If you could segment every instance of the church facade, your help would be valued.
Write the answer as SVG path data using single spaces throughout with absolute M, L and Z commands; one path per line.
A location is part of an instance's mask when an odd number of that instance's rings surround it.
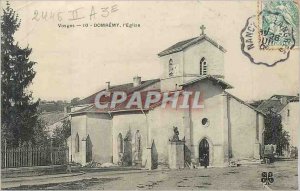
M 94 101 L 98 92 L 80 101 L 80 105 L 72 108 L 71 117 L 70 157 L 72 161 L 84 164 L 93 161 L 101 163 L 112 163 L 129 166 L 134 165 L 152 168 L 162 165 L 168 166 L 170 155 L 168 151 L 170 144 L 170 139 L 174 134 L 174 127 L 178 128 L 178 137 L 184 144 L 184 157 L 185 165 L 202 165 L 201 161 L 206 157 L 209 166 L 227 166 L 230 161 L 260 159 L 263 142 L 264 120 L 264 114 L 228 92 L 226 90 L 234 87 L 224 81 L 224 55 L 226 51 L 223 47 L 203 33 L 200 36 L 179 42 L 158 54 L 164 69 L 162 78 L 143 81 L 138 76 L 133 78 L 133 83 L 111 86 L 108 82 L 106 88 L 100 91 L 124 91 L 129 95 L 136 91 L 143 92 L 151 91 L 166 92 L 186 91 L 190 92 L 201 91 L 201 101 L 204 107 L 199 109 L 163 108 L 157 105 L 144 109 L 127 109 L 121 105 L 112 110 L 108 109 L 100 110 L 95 107 Z

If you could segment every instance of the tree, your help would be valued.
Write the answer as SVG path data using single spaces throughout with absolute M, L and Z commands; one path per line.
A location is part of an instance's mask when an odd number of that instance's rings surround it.
M 71 106 L 74 106 L 79 105 L 80 98 L 76 97 L 75 99 L 74 97 L 71 101 Z
M 32 140 L 33 143 L 40 145 L 45 145 L 49 144 L 49 143 L 48 139 L 50 138 L 48 134 L 46 132 L 46 125 L 44 121 L 43 121 L 40 117 L 37 121 L 36 125 L 33 128 L 34 136 Z
M 28 87 L 31 83 L 36 73 L 33 69 L 35 62 L 29 60 L 29 57 L 32 51 L 28 46 L 25 48 L 21 48 L 18 43 L 15 43 L 14 34 L 19 28 L 21 24 L 21 21 L 15 11 L 11 8 L 9 3 L 7 1 L 7 6 L 3 9 L 3 13 L 1 17 L 1 73 L 2 77 L 1 84 L 1 107 L 2 123 L 1 125 L 2 141 L 4 137 L 9 143 L 16 144 L 21 140 L 22 141 L 34 140 L 35 128 L 38 124 L 38 115 L 37 111 L 38 101 L 33 102 L 32 97 L 32 93 L 28 91 Z
M 264 140 L 265 144 L 273 144 L 277 145 L 276 148 L 277 152 L 281 155 L 282 155 L 283 149 L 288 146 L 289 146 L 289 133 L 282 129 L 281 117 L 282 116 L 278 114 L 270 109 L 269 110 L 265 117 L 265 133 Z
M 68 137 L 71 136 L 71 123 L 69 119 L 66 119 L 62 121 L 62 125 L 61 126 L 57 126 L 55 130 L 54 128 L 52 139 L 53 137 L 53 146 L 64 146 Z

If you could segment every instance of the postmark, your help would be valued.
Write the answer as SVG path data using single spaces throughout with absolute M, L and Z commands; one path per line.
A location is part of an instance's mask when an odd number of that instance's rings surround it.
M 260 30 L 257 20 L 257 16 L 253 15 L 247 19 L 245 26 L 241 32 L 241 49 L 244 55 L 248 57 L 252 63 L 261 65 L 260 64 L 268 66 L 273 66 L 288 59 L 290 54 L 290 50 L 294 47 L 295 41 L 293 35 L 293 29 L 289 28 L 286 30 L 291 32 L 283 33 L 284 29 L 280 29 L 280 26 L 276 26 L 276 28 L 271 25 L 273 29 L 265 30 Z M 272 49 L 270 52 L 270 47 L 275 47 L 276 45 L 276 49 Z M 263 13 L 261 12 L 258 16 L 260 17 Z
M 298 6 L 296 2 L 292 0 L 259 0 L 258 3 L 257 15 L 254 15 L 248 18 L 244 27 L 241 32 L 241 47 L 243 54 L 247 56 L 253 64 L 260 64 L 268 66 L 273 66 L 288 59 L 290 54 L 290 51 L 296 47 L 297 49 L 299 42 L 298 43 L 299 31 L 298 32 L 299 25 L 299 13 Z

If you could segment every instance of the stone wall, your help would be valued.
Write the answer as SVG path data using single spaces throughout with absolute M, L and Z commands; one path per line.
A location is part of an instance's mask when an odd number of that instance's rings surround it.
M 168 148 L 169 140 L 173 135 L 174 133 L 173 128 L 174 126 L 178 127 L 179 135 L 179 139 L 182 140 L 185 136 L 184 132 L 183 115 L 183 111 L 179 109 L 171 109 L 167 104 L 166 108 L 159 108 L 161 107 L 156 108 L 149 113 L 148 121 L 150 129 L 149 135 L 151 144 L 152 143 L 154 142 L 157 151 L 159 164 L 167 164 L 168 162 Z
M 298 130 L 300 121 L 299 120 L 299 102 L 290 102 L 280 113 L 282 117 L 282 123 L 283 129 L 289 132 L 290 138 L 290 145 L 293 146 L 298 146 Z M 288 113 L 289 111 L 289 115 Z
M 215 85 L 209 80 L 205 80 L 186 88 L 187 91 L 192 90 L 196 91 L 200 91 L 201 99 L 203 99 L 204 109 L 193 109 L 191 113 L 191 131 L 190 129 L 192 135 L 191 140 L 191 148 L 194 161 L 197 163 L 199 162 L 199 144 L 202 139 L 207 139 L 209 146 L 209 165 L 218 166 L 223 166 L 224 161 L 223 134 L 224 121 L 223 115 L 224 115 L 223 111 L 224 107 L 223 98 L 223 90 Z M 205 117 L 209 122 L 203 126 L 202 121 Z
M 112 150 L 113 154 L 113 162 L 117 164 L 120 160 L 118 148 L 118 138 L 119 134 L 121 134 L 123 139 L 125 139 L 130 133 L 131 139 L 131 141 L 130 141 L 132 149 L 132 159 L 135 160 L 136 151 L 135 146 L 135 136 L 138 130 L 141 137 L 141 147 L 142 163 L 145 164 L 146 156 L 146 148 L 151 146 L 147 146 L 147 125 L 148 127 L 147 122 L 146 115 L 141 112 L 136 112 L 132 113 L 126 112 L 128 113 L 123 113 L 115 114 L 113 118 L 113 130 L 112 132 L 113 146 Z M 126 146 L 124 141 L 123 144 L 123 151 L 128 150 L 124 147 Z
M 242 103 L 231 97 L 230 100 L 230 117 L 231 141 L 232 155 L 233 159 L 251 159 L 255 158 L 255 152 L 256 153 L 259 153 L 259 148 L 257 145 L 259 136 L 256 135 L 258 126 L 259 120 L 257 120 L 257 112 L 246 105 Z M 256 159 L 258 155 L 256 154 Z M 257 132 L 260 133 L 262 132 Z
M 200 61 L 202 57 L 206 57 L 205 58 L 207 62 L 207 74 L 214 75 L 223 75 L 224 77 L 224 53 L 219 49 L 207 41 L 202 41 L 204 42 L 200 42 L 200 44 L 196 44 L 184 50 L 183 54 L 184 66 L 183 71 L 183 75 L 199 75 L 200 71 Z
M 111 162 L 112 160 L 112 139 L 111 132 L 112 122 L 107 114 L 91 114 L 85 115 L 78 115 L 72 116 L 71 123 L 71 147 L 72 161 L 80 163 L 84 165 L 86 164 L 86 140 L 89 135 L 92 145 L 92 160 L 100 163 Z M 77 133 L 79 137 L 79 152 L 75 152 L 75 144 L 76 144 L 75 140 Z
M 92 144 L 92 157 L 93 161 L 96 161 L 100 163 L 108 163 L 112 162 L 112 122 L 111 117 L 107 114 L 88 114 L 87 117 L 87 130 L 86 134 L 90 137 Z
M 78 115 L 76 116 L 72 116 L 71 121 L 71 145 L 72 157 L 72 161 L 83 164 L 84 162 L 85 164 L 85 142 L 81 140 L 84 139 L 86 136 L 86 123 L 87 119 L 86 115 Z M 79 152 L 76 152 L 75 149 L 75 140 L 77 133 L 79 137 Z

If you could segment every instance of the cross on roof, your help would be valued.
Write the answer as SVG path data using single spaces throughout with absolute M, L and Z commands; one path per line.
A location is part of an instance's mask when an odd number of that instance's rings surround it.
M 202 32 L 201 35 L 204 35 L 204 30 L 207 28 L 203 25 L 202 24 L 200 28 Z

